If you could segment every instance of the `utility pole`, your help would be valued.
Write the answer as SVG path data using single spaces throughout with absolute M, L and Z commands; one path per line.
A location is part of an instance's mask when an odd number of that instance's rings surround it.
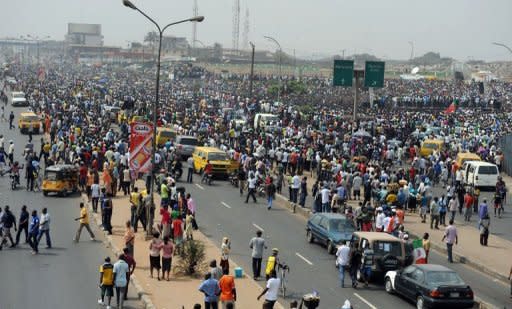
M 252 50 L 251 59 L 250 80 L 249 99 L 252 100 L 253 94 L 253 85 L 254 67 L 255 50 L 255 46 L 254 43 L 250 42 L 249 42 L 251 46 Z
M 354 90 L 354 94 L 353 113 L 353 122 L 354 122 L 353 126 L 353 130 L 355 130 L 355 123 L 357 119 L 357 112 L 358 92 L 359 92 L 358 87 L 359 79 L 363 77 L 364 75 L 364 69 L 354 69 L 354 84 L 353 82 Z

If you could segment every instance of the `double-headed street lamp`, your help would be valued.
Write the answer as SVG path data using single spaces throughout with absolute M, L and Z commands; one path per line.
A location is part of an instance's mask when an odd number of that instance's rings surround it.
M 151 207 L 154 207 L 154 195 L 155 167 L 156 144 L 157 122 L 157 113 L 159 102 L 160 71 L 161 63 L 161 49 L 163 34 L 166 29 L 174 25 L 187 22 L 201 22 L 204 20 L 204 16 L 196 16 L 168 24 L 162 28 L 161 28 L 159 24 L 128 0 L 123 0 L 123 5 L 137 11 L 145 17 L 156 26 L 159 34 L 159 41 L 157 62 L 155 96 L 155 101 L 153 105 L 153 130 L 151 158 L 150 187 L 150 205 L 147 211 L 148 220 L 147 223 L 147 234 L 149 237 L 152 233 L 153 218 L 150 213 Z
M 502 43 L 494 42 L 491 44 L 505 48 L 512 54 L 512 49 L 508 46 Z
M 268 36 L 264 36 L 264 38 L 271 41 L 277 45 L 278 46 L 279 56 L 278 60 L 279 62 L 279 81 L 278 98 L 279 103 L 280 101 L 280 96 L 282 84 L 281 85 L 282 75 L 282 49 L 280 44 L 275 38 Z

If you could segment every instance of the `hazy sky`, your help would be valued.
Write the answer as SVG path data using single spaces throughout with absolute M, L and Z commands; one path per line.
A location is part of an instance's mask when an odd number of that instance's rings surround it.
M 241 47 L 246 7 L 250 9 L 250 28 L 249 39 L 255 43 L 257 49 L 275 49 L 271 43 L 263 39 L 264 35 L 273 36 L 280 42 L 285 52 L 292 53 L 295 48 L 297 55 L 308 58 L 337 53 L 346 48 L 346 54 L 369 52 L 383 58 L 408 59 L 411 51 L 409 41 L 414 42 L 415 55 L 420 55 L 428 51 L 440 52 L 442 56 L 450 56 L 459 59 L 512 60 L 512 55 L 507 50 L 489 44 L 494 41 L 504 43 L 512 47 L 512 0 L 431 0 L 427 1 L 403 0 L 241 0 L 240 43 Z M 1 0 L 0 21 L 0 37 L 27 35 L 50 36 L 55 39 L 63 40 L 68 22 L 101 23 L 105 45 L 126 46 L 128 41 L 141 41 L 145 33 L 154 29 L 141 14 L 122 6 L 122 0 Z M 232 10 L 234 0 L 198 0 L 199 14 L 205 16 L 205 21 L 198 25 L 198 39 L 208 45 L 219 42 L 226 47 L 232 47 Z M 187 18 L 192 16 L 193 0 L 132 0 L 137 6 L 162 24 Z M 182 24 L 169 29 L 166 33 L 170 35 L 185 36 L 190 39 L 192 35 L 192 24 Z

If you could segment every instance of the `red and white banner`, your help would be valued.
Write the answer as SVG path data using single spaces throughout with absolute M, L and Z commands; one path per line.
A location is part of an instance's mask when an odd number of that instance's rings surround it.
M 143 173 L 151 171 L 151 157 L 152 147 L 153 127 L 151 124 L 142 122 L 134 122 L 129 126 L 131 127 L 130 142 L 130 153 L 129 168 L 134 171 L 138 173 Z

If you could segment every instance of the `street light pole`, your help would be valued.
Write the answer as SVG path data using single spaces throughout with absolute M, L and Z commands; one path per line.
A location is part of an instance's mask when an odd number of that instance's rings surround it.
M 251 56 L 251 60 L 250 79 L 250 84 L 249 95 L 249 99 L 252 100 L 253 94 L 253 85 L 254 67 L 255 50 L 255 46 L 254 43 L 250 42 L 249 42 L 251 46 L 252 50 Z
M 151 215 L 152 207 L 154 211 L 155 204 L 154 199 L 155 164 L 156 148 L 157 119 L 158 120 L 157 114 L 159 102 L 160 73 L 161 65 L 161 51 L 162 39 L 164 31 L 171 26 L 186 22 L 201 22 L 204 20 L 204 16 L 196 16 L 188 19 L 182 20 L 168 24 L 161 29 L 160 25 L 145 13 L 134 5 L 130 0 L 123 0 L 123 5 L 137 11 L 145 17 L 152 23 L 155 25 L 159 33 L 159 40 L 157 64 L 156 77 L 155 98 L 155 102 L 153 105 L 153 125 L 152 140 L 151 161 L 150 184 L 150 205 L 146 206 L 147 222 L 147 236 L 151 236 L 154 216 Z
M 279 103 L 280 101 L 280 97 L 282 85 L 282 58 L 281 60 L 282 54 L 282 49 L 280 44 L 275 38 L 268 36 L 264 36 L 264 38 L 271 41 L 277 45 L 279 49 L 279 59 L 278 57 L 279 65 L 279 81 L 278 98 Z
M 498 46 L 505 48 L 512 54 L 512 49 L 508 46 L 502 43 L 493 42 L 492 44 Z

